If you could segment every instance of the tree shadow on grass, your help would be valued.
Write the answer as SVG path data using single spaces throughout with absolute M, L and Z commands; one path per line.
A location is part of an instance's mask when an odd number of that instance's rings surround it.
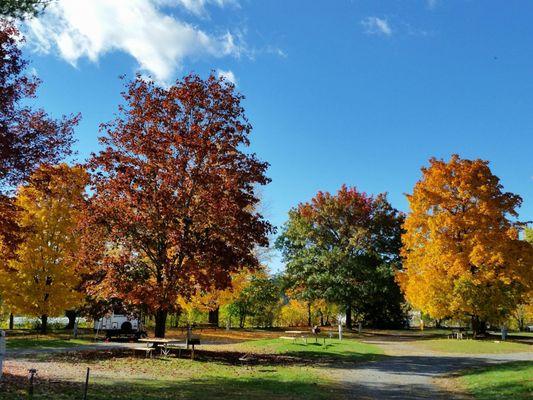
M 360 353 L 353 351 L 343 351 L 343 354 L 317 350 L 312 350 L 315 344 L 310 344 L 303 347 L 301 352 L 299 350 L 270 354 L 249 352 L 200 350 L 196 349 L 194 361 L 201 363 L 215 363 L 232 366 L 254 366 L 258 365 L 265 366 L 318 366 L 332 368 L 352 368 L 355 362 L 372 361 L 385 356 L 376 354 Z M 43 355 L 38 361 L 54 361 L 71 364 L 86 363 L 90 365 L 106 360 L 131 358 L 135 357 L 132 349 L 99 349 Z M 166 362 L 177 357 L 177 351 L 173 351 L 169 357 L 162 357 L 156 352 L 156 361 Z M 191 359 L 191 350 L 183 349 L 180 354 L 182 360 Z M 145 357 L 141 355 L 137 357 L 140 363 Z
M 261 399 L 278 400 L 294 399 L 317 400 L 334 398 L 341 395 L 343 389 L 328 384 L 315 382 L 311 379 L 304 380 L 282 380 L 271 377 L 255 377 L 222 377 L 176 381 L 146 379 L 102 381 L 93 382 L 89 385 L 88 398 L 92 400 L 133 400 L 196 399 Z M 34 400 L 56 400 L 81 399 L 83 391 L 83 384 L 76 382 L 45 382 L 37 381 L 35 388 Z M 0 400 L 17 400 L 27 399 L 27 378 L 18 376 L 8 375 L 0 384 Z

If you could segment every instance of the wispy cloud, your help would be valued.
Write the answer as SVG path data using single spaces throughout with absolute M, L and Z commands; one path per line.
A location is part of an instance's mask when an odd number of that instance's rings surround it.
M 184 59 L 188 58 L 233 56 L 238 57 L 246 51 L 241 35 L 228 31 L 216 34 L 206 32 L 191 24 L 164 13 L 161 7 L 182 7 L 195 14 L 204 13 L 207 5 L 215 4 L 221 7 L 236 1 L 232 0 L 59 0 L 51 3 L 44 15 L 28 22 L 29 43 L 33 45 L 35 50 L 46 54 L 54 52 L 73 65 L 85 57 L 96 63 L 102 55 L 115 51 L 125 52 L 133 57 L 138 63 L 141 72 L 153 75 L 155 79 L 164 82 L 170 80 L 183 65 Z
M 363 27 L 366 34 L 375 35 L 391 36 L 394 33 L 387 19 L 373 16 L 369 16 L 360 21 Z
M 207 6 L 214 5 L 222 8 L 228 5 L 239 6 L 238 0 L 155 0 L 158 5 L 166 6 L 171 7 L 181 6 L 188 11 L 198 16 L 207 16 Z
M 426 0 L 427 7 L 431 9 L 434 9 L 438 4 L 439 0 Z

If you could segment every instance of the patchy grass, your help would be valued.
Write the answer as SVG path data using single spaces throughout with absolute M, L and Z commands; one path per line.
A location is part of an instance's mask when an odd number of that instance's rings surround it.
M 463 372 L 458 379 L 459 383 L 477 400 L 490 400 L 503 399 L 524 400 L 533 398 L 533 362 L 524 361 L 522 362 L 514 362 L 496 365 L 485 368 Z
M 199 353 L 196 361 L 171 357 L 151 359 L 135 358 L 108 352 L 108 358 L 88 360 L 74 354 L 55 357 L 55 361 L 37 362 L 32 363 L 38 370 L 38 378 L 35 389 L 35 399 L 76 399 L 81 398 L 84 374 L 88 365 L 91 369 L 89 398 L 95 400 L 105 400 L 205 399 L 211 398 L 224 399 L 307 399 L 318 400 L 339 397 L 342 393 L 328 377 L 326 371 L 313 366 L 280 364 L 267 361 L 251 365 L 242 365 L 234 358 L 213 359 Z M 6 380 L 0 384 L 0 400 L 27 399 L 27 374 L 26 365 L 18 363 L 15 368 L 7 368 Z
M 478 354 L 494 354 L 501 353 L 522 352 L 533 351 L 533 346 L 509 341 L 503 342 L 487 340 L 475 340 L 469 339 L 465 340 L 449 339 L 438 339 L 434 340 L 426 340 L 418 342 L 420 347 L 433 351 L 449 353 Z

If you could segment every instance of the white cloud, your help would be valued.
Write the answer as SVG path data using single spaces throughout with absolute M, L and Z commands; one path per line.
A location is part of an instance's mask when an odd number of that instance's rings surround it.
M 83 56 L 96 63 L 103 54 L 114 51 L 122 51 L 136 59 L 142 72 L 152 74 L 158 81 L 168 82 L 182 66 L 186 57 L 205 57 L 240 56 L 245 50 L 241 37 L 228 32 L 220 35 L 212 35 L 188 23 L 164 14 L 160 8 L 164 4 L 169 7 L 183 6 L 192 12 L 203 12 L 207 3 L 214 3 L 223 7 L 229 0 L 59 0 L 51 3 L 42 17 L 30 20 L 27 25 L 29 38 L 28 42 L 38 51 L 46 54 L 57 51 L 62 58 L 74 66 Z
M 225 71 L 225 70 L 218 69 L 217 71 L 217 75 L 219 78 L 222 77 L 229 82 L 234 83 L 232 84 L 237 85 L 237 81 L 235 76 L 233 72 L 230 70 Z
M 391 36 L 393 32 L 387 20 L 380 18 L 371 16 L 367 17 L 361 21 L 361 24 L 364 28 L 366 34 L 380 35 Z
M 181 6 L 190 12 L 194 14 L 199 16 L 203 16 L 207 15 L 206 7 L 209 5 L 215 5 L 221 7 L 228 5 L 238 6 L 237 0 L 156 0 L 157 4 L 170 7 Z

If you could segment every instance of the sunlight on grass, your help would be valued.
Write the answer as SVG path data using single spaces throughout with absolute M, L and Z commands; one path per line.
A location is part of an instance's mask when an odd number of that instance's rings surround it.
M 314 338 L 308 338 L 307 346 L 301 338 L 295 341 L 284 339 L 267 339 L 251 341 L 243 343 L 238 346 L 239 350 L 252 352 L 282 354 L 297 356 L 308 358 L 322 358 L 327 357 L 336 359 L 340 361 L 356 361 L 373 359 L 384 353 L 379 347 L 354 340 L 345 340 L 341 341 L 332 339 L 327 339 L 325 345 L 320 338 L 316 344 Z
M 526 344 L 511 342 L 500 342 L 488 340 L 474 340 L 438 339 L 436 340 L 428 340 L 417 342 L 420 346 L 428 350 L 451 353 L 478 354 L 488 354 L 533 351 L 533 346 Z
M 460 384 L 467 389 L 469 393 L 473 395 L 476 400 L 489 400 L 504 399 L 523 400 L 533 398 L 533 362 L 515 362 L 497 365 L 482 369 L 465 372 L 459 379 Z

